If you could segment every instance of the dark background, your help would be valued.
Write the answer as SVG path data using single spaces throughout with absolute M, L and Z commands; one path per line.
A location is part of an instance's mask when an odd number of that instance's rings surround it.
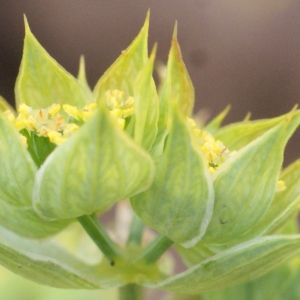
M 237 0 L 197 0 L 166 0 L 144 1 L 89 0 L 9 1 L 0 0 L 0 94 L 13 103 L 14 99 L 13 89 L 21 59 L 22 47 L 24 34 L 23 13 L 27 16 L 32 32 L 49 53 L 72 74 L 77 75 L 79 55 L 85 54 L 89 84 L 93 87 L 99 77 L 129 44 L 137 34 L 143 24 L 148 8 L 151 8 L 149 47 L 153 47 L 154 41 L 158 42 L 158 60 L 166 62 L 175 20 L 178 20 L 178 36 L 183 56 L 196 90 L 196 105 L 195 110 L 206 109 L 212 116 L 219 112 L 228 104 L 233 105 L 227 122 L 240 120 L 251 110 L 252 119 L 271 117 L 286 113 L 300 100 L 300 0 Z M 298 132 L 289 144 L 286 162 L 299 156 L 300 134 Z

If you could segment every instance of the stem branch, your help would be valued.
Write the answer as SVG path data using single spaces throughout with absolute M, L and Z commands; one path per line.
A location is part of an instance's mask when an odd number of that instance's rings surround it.
M 115 261 L 116 258 L 120 256 L 115 244 L 111 239 L 105 230 L 100 223 L 96 219 L 89 215 L 84 215 L 77 218 L 80 223 L 85 230 L 95 243 L 108 260 L 110 261 L 111 265 L 114 265 Z
M 135 284 L 129 284 L 119 288 L 119 300 L 138 300 L 142 299 L 142 287 Z
M 143 233 L 144 225 L 140 218 L 134 213 L 133 216 L 130 228 L 129 235 L 127 241 L 127 245 L 132 244 L 140 244 L 141 242 L 142 237 Z
M 148 245 L 144 253 L 140 256 L 139 260 L 141 260 L 149 264 L 155 263 L 165 252 L 173 243 L 173 241 L 172 241 L 165 236 L 158 236 L 157 238 Z

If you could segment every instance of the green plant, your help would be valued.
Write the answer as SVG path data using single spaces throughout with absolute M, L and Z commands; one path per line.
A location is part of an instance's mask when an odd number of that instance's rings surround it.
M 2 98 L 0 104 L 0 205 L 0 264 L 16 273 L 41 284 L 68 289 L 120 288 L 120 299 L 139 299 L 141 286 L 189 294 L 197 294 L 242 283 L 261 276 L 298 253 L 300 237 L 297 233 L 283 235 L 280 230 L 296 216 L 300 201 L 300 160 L 295 162 L 281 172 L 285 144 L 300 123 L 300 110 L 294 109 L 285 115 L 272 119 L 253 121 L 247 120 L 221 127 L 222 121 L 227 113 L 227 109 L 201 129 L 191 117 L 194 100 L 194 90 L 181 56 L 175 27 L 165 78 L 158 94 L 152 75 L 156 46 L 148 58 L 147 43 L 149 15 L 138 36 L 99 80 L 92 92 L 86 81 L 84 63 L 81 58 L 78 77 L 75 78 L 62 68 L 41 46 L 32 34 L 26 21 L 23 57 L 15 89 L 17 112 Z M 99 221 L 99 216 L 122 199 L 128 199 L 133 210 L 131 227 L 126 243 L 122 245 L 113 240 Z M 173 276 L 168 265 L 169 256 L 161 257 L 172 245 L 190 268 Z M 66 239 L 84 239 L 85 249 L 93 249 L 94 243 L 100 250 L 92 262 L 74 252 L 74 242 L 62 242 L 61 234 Z M 145 245 L 141 242 L 145 225 L 155 230 L 158 235 Z M 92 240 L 85 239 L 75 222 L 80 223 Z

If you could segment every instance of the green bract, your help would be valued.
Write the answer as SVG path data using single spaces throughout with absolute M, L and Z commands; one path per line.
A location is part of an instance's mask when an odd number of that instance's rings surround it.
M 152 180 L 154 168 L 151 157 L 130 139 L 118 128 L 113 125 L 105 109 L 101 107 L 98 113 L 66 142 L 57 148 L 47 159 L 37 173 L 33 195 L 33 205 L 42 217 L 53 219 L 65 219 L 93 213 L 103 209 L 118 200 L 132 196 L 148 187 Z
M 145 24 L 136 38 L 99 80 L 92 91 L 88 85 L 85 74 L 84 59 L 81 57 L 78 78 L 74 77 L 66 71 L 45 51 L 32 34 L 26 21 L 23 57 L 15 89 L 19 115 L 0 97 L 0 263 L 12 271 L 32 280 L 56 287 L 86 289 L 119 287 L 131 283 L 183 293 L 196 294 L 233 285 L 257 278 L 297 253 L 300 246 L 300 234 L 287 234 L 281 230 L 296 217 L 300 203 L 300 164 L 299 160 L 282 170 L 284 149 L 288 140 L 300 123 L 300 111 L 295 109 L 285 115 L 267 120 L 251 121 L 247 120 L 221 127 L 222 121 L 230 108 L 227 108 L 204 128 L 199 128 L 191 117 L 194 101 L 194 89 L 182 59 L 175 28 L 164 81 L 158 94 L 152 75 L 156 51 L 156 45 L 148 58 L 147 42 L 149 21 L 148 15 Z M 91 265 L 65 250 L 55 235 L 77 219 L 103 253 L 102 259 Z M 121 199 L 131 204 L 134 214 L 128 241 L 124 247 L 112 241 L 99 222 L 98 217 Z M 177 251 L 190 268 L 179 274 L 173 275 L 163 268 L 167 259 L 157 260 L 174 243 Z M 158 232 L 158 237 L 145 246 L 141 245 L 144 224 Z M 51 237 L 53 241 L 41 242 L 45 237 Z M 85 247 L 94 246 L 90 240 Z
M 195 245 L 201 238 L 204 234 L 211 218 L 213 206 L 214 195 L 211 176 L 208 172 L 205 162 L 202 156 L 192 143 L 190 135 L 184 119 L 180 114 L 175 105 L 172 115 L 172 122 L 164 152 L 157 162 L 156 167 L 156 174 L 152 186 L 144 192 L 139 194 L 131 199 L 132 206 L 135 211 L 145 222 L 149 226 L 156 229 L 160 233 L 166 236 L 175 242 L 189 247 Z
M 25 35 L 23 57 L 15 88 L 16 102 L 17 106 L 24 103 L 33 107 L 34 108 L 41 108 L 49 106 L 53 103 L 64 104 L 72 104 L 81 107 L 86 103 L 86 100 L 80 84 L 79 84 L 77 79 L 67 72 L 43 49 L 30 31 L 27 21 L 25 20 Z

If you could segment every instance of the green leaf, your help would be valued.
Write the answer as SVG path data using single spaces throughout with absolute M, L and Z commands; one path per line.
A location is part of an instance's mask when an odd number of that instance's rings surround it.
M 285 182 L 286 188 L 284 191 L 276 193 L 275 197 L 266 213 L 261 219 L 251 230 L 250 233 L 253 232 L 264 234 L 267 232 L 268 234 L 273 233 L 282 227 L 297 214 L 300 206 L 300 160 L 297 160 L 285 169 L 279 178 Z
M 101 269 L 99 266 L 95 266 L 85 263 L 74 257 L 53 242 L 37 242 L 23 238 L 5 229 L 0 227 L 0 264 L 6 268 L 23 277 L 38 283 L 58 288 L 87 289 L 120 287 L 123 284 L 117 274 L 108 273 L 105 268 Z
M 191 294 L 197 294 L 207 291 L 229 287 L 258 277 L 273 269 L 299 252 L 300 240 L 299 235 L 292 235 L 288 236 L 280 235 L 257 238 L 236 246 L 222 252 L 198 264 L 179 274 L 162 281 L 155 284 L 148 282 L 144 282 L 144 286 L 166 290 Z
M 134 93 L 133 88 L 133 83 L 136 77 L 148 60 L 148 52 L 147 45 L 149 22 L 149 13 L 148 13 L 143 27 L 138 35 L 127 49 L 123 51 L 119 58 L 114 62 L 99 80 L 96 85 L 94 89 L 94 95 L 97 101 L 103 98 L 106 91 L 111 90 L 117 89 L 124 92 L 125 99 L 129 96 L 133 96 Z
M 291 119 L 290 125 L 290 129 L 287 129 L 286 139 L 288 139 L 293 132 L 295 124 L 299 125 L 300 112 L 299 110 L 295 111 L 293 109 L 290 113 L 275 118 L 262 120 L 250 121 L 245 121 L 231 124 L 221 128 L 221 129 L 216 132 L 215 137 L 218 140 L 222 141 L 223 144 L 227 146 L 228 149 L 233 150 L 238 150 L 245 146 L 263 134 L 268 130 L 275 126 L 281 122 L 286 119 L 289 120 Z
M 89 102 L 92 100 L 93 96 L 93 94 L 88 84 L 86 76 L 85 65 L 85 61 L 84 56 L 81 56 L 80 58 L 79 69 L 77 79 L 81 87 L 83 93 L 87 102 Z
M 158 109 L 158 98 L 154 81 L 152 77 L 153 67 L 155 56 L 156 50 L 155 46 L 147 64 L 143 68 L 139 74 L 135 82 L 134 87 L 134 111 L 135 109 L 134 117 L 134 137 L 135 141 L 149 151 L 151 149 L 157 133 L 157 124 L 159 112 Z
M 285 141 L 286 129 L 288 126 L 284 120 L 281 124 L 277 125 L 236 153 L 223 164 L 219 168 L 214 175 L 215 206 L 212 218 L 205 235 L 203 241 L 215 244 L 222 244 L 231 243 L 239 239 L 239 237 L 254 226 L 267 210 L 272 202 L 275 193 L 278 176 L 282 164 Z
M 74 77 L 58 64 L 45 50 L 36 39 L 31 32 L 28 24 L 25 18 L 25 37 L 22 61 L 15 88 L 16 102 L 17 108 L 22 102 L 34 108 L 44 108 L 50 106 L 54 103 L 61 104 L 69 104 L 78 107 L 82 107 L 86 104 L 86 100 L 80 85 L 75 77 Z
M 38 239 L 47 237 L 55 234 L 60 231 L 68 225 L 72 221 L 70 220 L 48 222 L 41 219 L 31 208 L 27 210 L 15 208 L 8 205 L 4 203 L 0 203 L 0 224 L 4 227 L 22 236 L 30 238 Z
M 8 204 L 21 208 L 22 207 L 31 207 L 31 200 L 35 174 L 37 169 L 28 152 L 22 142 L 18 133 L 6 118 L 0 113 L 0 191 L 0 201 L 4 201 Z
M 11 111 L 14 115 L 15 113 L 15 111 L 9 103 L 1 96 L 0 97 L 0 112 L 5 112 L 7 110 Z
M 217 131 L 220 127 L 224 119 L 227 115 L 231 107 L 229 104 L 224 110 L 220 113 L 212 120 L 205 126 L 205 130 L 212 134 L 213 135 L 215 135 Z
M 106 209 L 110 205 L 117 201 L 131 196 L 144 190 L 151 184 L 154 174 L 154 165 L 150 156 L 120 129 L 113 122 L 103 103 L 90 121 L 85 124 L 64 143 L 55 149 L 39 170 L 36 177 L 36 184 L 34 190 L 34 206 L 40 216 L 51 219 L 61 219 L 72 218 Z
M 131 199 L 132 206 L 137 215 L 148 225 L 175 242 L 189 248 L 199 241 L 205 232 L 212 213 L 213 205 L 213 194 L 212 181 L 205 162 L 200 153 L 192 144 L 190 133 L 187 127 L 184 117 L 174 108 L 172 124 L 164 153 L 156 165 L 156 172 L 152 186 L 143 193 L 137 195 Z

